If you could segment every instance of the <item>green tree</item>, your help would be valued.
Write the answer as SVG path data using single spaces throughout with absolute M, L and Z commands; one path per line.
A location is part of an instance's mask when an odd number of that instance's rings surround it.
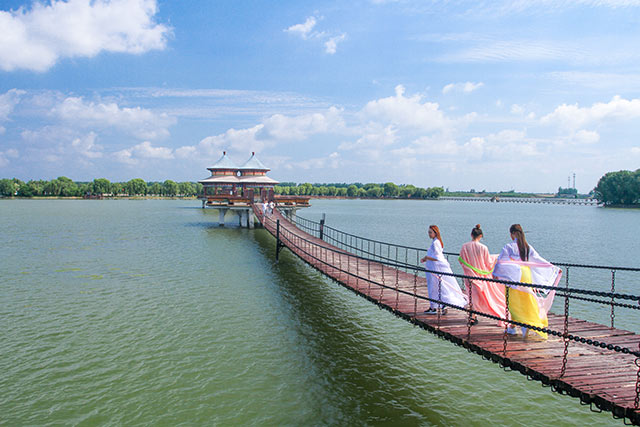
M 384 194 L 384 190 L 383 187 L 377 186 L 373 186 L 368 189 L 367 188 L 366 193 L 367 197 L 376 198 L 380 198 Z
M 313 186 L 309 183 L 303 183 L 298 186 L 299 191 L 299 195 L 310 195 Z
M 640 204 L 640 168 L 634 172 L 626 170 L 606 173 L 599 181 L 595 189 L 595 195 L 598 200 L 606 205 L 633 205 Z
M 156 195 L 162 195 L 162 191 L 163 189 L 161 184 L 157 182 L 152 182 L 154 183 L 149 183 L 147 190 L 147 194 Z
M 131 196 L 138 195 L 146 195 L 147 188 L 147 184 L 143 179 L 139 178 L 135 178 L 128 181 L 124 186 L 125 191 Z
M 174 196 L 178 194 L 178 189 L 179 191 L 178 185 L 177 183 L 171 180 L 165 180 L 163 183 L 163 194 L 166 196 Z
M 57 178 L 61 186 L 60 195 L 64 197 L 75 197 L 81 195 L 80 189 L 76 183 L 67 177 L 62 176 Z
M 192 183 L 190 182 L 182 182 L 178 184 L 178 194 L 182 195 L 183 196 L 191 196 L 196 194 L 195 189 Z
M 126 189 L 125 188 L 125 183 L 119 182 L 115 183 L 112 183 L 111 188 L 111 193 L 114 195 L 123 195 L 127 193 Z
M 347 189 L 347 196 L 350 197 L 356 197 L 358 194 L 358 188 L 356 185 L 352 184 L 353 185 L 349 185 Z
M 111 185 L 110 181 L 105 178 L 99 178 L 93 180 L 92 193 L 95 194 L 106 194 L 111 193 Z
M 400 191 L 399 187 L 395 184 L 391 182 L 388 182 L 384 184 L 383 189 L 383 193 L 385 197 L 389 198 L 393 198 L 398 196 L 400 192 Z
M 32 197 L 39 196 L 43 195 L 43 189 L 46 182 L 44 181 L 35 181 L 31 180 L 26 183 L 23 183 L 18 189 L 18 196 L 23 197 Z
M 426 189 L 426 196 L 427 198 L 436 199 L 444 195 L 445 191 L 443 187 L 431 187 Z
M 412 197 L 416 190 L 416 187 L 412 185 L 405 185 L 400 187 L 399 192 L 400 197 L 407 199 Z
M 15 180 L 5 179 L 1 179 L 0 182 L 0 195 L 5 196 L 15 196 L 17 191 L 19 187 L 14 181 Z

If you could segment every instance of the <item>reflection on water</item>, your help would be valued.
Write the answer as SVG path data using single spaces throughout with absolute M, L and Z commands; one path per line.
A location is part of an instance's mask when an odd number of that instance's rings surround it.
M 499 367 L 413 326 L 337 285 L 284 250 L 276 264 L 274 239 L 264 231 L 217 226 L 217 211 L 191 208 L 194 201 L 0 201 L 0 215 L 8 226 L 0 229 L 3 245 L 0 250 L 1 318 L 5 323 L 0 358 L 0 423 L 8 425 L 41 424 L 323 424 L 494 425 L 601 424 L 620 425 L 607 414 L 592 414 L 574 399 L 558 396 L 515 373 L 504 373 Z M 386 240 L 426 245 L 420 232 L 430 223 L 443 224 L 447 249 L 458 247 L 465 239 L 466 229 L 481 221 L 492 251 L 503 245 L 505 218 L 489 220 L 501 214 L 495 205 L 480 206 L 459 202 L 421 202 L 317 201 L 303 216 L 313 217 L 325 212 L 331 226 Z M 594 257 L 586 246 L 576 253 L 541 237 L 566 235 L 579 246 L 602 238 L 574 237 L 575 227 L 558 232 L 565 225 L 540 227 L 532 218 L 552 219 L 564 212 L 553 206 L 535 215 L 524 214 L 527 207 L 514 205 L 507 208 L 531 226 L 531 243 L 550 260 L 573 260 L 572 253 L 584 259 L 625 260 L 615 247 Z M 589 212 L 587 207 L 558 207 L 570 210 L 575 222 L 604 222 L 608 212 Z M 628 214 L 614 215 L 610 232 L 621 246 L 627 241 L 617 233 Z M 581 226 L 589 235 L 598 236 L 594 228 Z

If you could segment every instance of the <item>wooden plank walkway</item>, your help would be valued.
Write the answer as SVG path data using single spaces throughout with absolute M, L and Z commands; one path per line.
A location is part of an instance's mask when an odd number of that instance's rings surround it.
M 254 212 L 274 238 L 278 233 L 280 242 L 305 262 L 342 285 L 402 318 L 501 365 L 506 369 L 517 370 L 531 379 L 540 381 L 555 391 L 579 398 L 582 404 L 590 405 L 594 409 L 610 411 L 617 418 L 626 418 L 636 425 L 640 425 L 640 413 L 635 406 L 638 369 L 635 356 L 572 341 L 569 345 L 565 374 L 561 376 L 564 351 L 563 338 L 550 335 L 548 340 L 538 340 L 508 335 L 506 339 L 506 353 L 504 329 L 498 326 L 495 320 L 479 316 L 479 324 L 469 328 L 467 324 L 468 313 L 450 308 L 444 316 L 424 315 L 430 301 L 414 296 L 428 297 L 425 275 L 414 275 L 371 260 L 359 258 L 301 230 L 277 211 L 263 220 L 260 210 L 254 207 Z M 634 349 L 639 349 L 640 335 L 575 318 L 569 317 L 569 333 L 582 337 Z M 549 330 L 564 331 L 564 316 L 549 314 Z M 279 233 L 275 222 L 279 220 Z

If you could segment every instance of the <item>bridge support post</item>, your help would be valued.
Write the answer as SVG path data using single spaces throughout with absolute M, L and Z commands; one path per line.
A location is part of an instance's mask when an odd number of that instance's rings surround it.
M 254 229 L 256 220 L 255 215 L 252 209 L 251 209 L 247 211 L 248 213 L 247 217 L 248 217 L 247 221 L 248 221 L 247 227 L 250 229 Z
M 219 226 L 222 227 L 225 225 L 225 217 L 226 211 L 229 209 L 219 209 Z

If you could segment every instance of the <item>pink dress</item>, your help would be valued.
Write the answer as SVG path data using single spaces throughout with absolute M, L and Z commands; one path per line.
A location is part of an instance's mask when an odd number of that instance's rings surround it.
M 464 279 L 466 288 L 471 290 L 471 297 L 472 309 L 476 311 L 504 318 L 506 313 L 505 289 L 504 285 L 498 283 L 475 280 Z M 493 278 L 491 272 L 496 261 L 496 255 L 490 255 L 487 247 L 479 242 L 470 241 L 464 244 L 461 248 L 459 260 L 462 266 L 465 275 L 478 277 Z M 502 326 L 502 321 L 497 323 Z

